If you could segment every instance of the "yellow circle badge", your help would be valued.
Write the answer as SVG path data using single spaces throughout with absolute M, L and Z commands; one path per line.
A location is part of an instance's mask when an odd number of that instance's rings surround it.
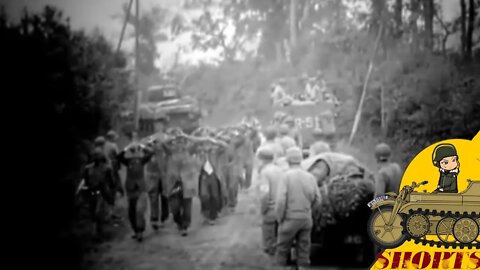
M 396 193 L 391 192 L 376 198 L 367 205 L 373 210 L 368 225 L 368 232 L 371 239 L 378 248 L 384 250 L 378 256 L 371 269 L 480 269 L 480 133 L 472 140 L 454 139 L 438 142 L 424 149 L 413 159 L 405 171 L 401 183 L 400 190 Z

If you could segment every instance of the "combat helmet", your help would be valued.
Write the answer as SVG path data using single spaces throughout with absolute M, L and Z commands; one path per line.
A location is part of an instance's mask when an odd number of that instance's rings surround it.
M 111 130 L 107 132 L 106 136 L 108 139 L 113 141 L 114 140 L 118 139 L 118 134 L 113 130 Z
M 257 155 L 260 160 L 266 161 L 270 161 L 274 159 L 274 153 L 271 147 L 265 146 L 263 147 L 261 147 L 258 151 L 258 155 Z
M 391 149 L 389 145 L 385 143 L 379 143 L 381 144 L 377 144 L 375 148 L 375 155 L 378 160 L 383 161 L 387 161 L 391 154 Z
M 270 126 L 265 129 L 264 134 L 267 140 L 271 140 L 275 139 L 276 135 L 277 135 L 277 131 L 275 127 L 271 126 Z
M 104 137 L 103 136 L 100 136 L 96 137 L 94 141 L 94 145 L 98 147 L 101 146 L 105 145 L 106 141 Z
M 290 147 L 286 152 L 286 157 L 287 161 L 291 164 L 299 164 L 302 162 L 303 158 L 303 154 L 300 148 L 298 147 Z
M 289 127 L 285 124 L 281 124 L 283 125 L 280 125 L 279 130 L 279 134 L 282 135 L 288 135 L 290 130 L 289 131 Z
M 443 158 L 453 156 L 457 156 L 457 152 L 456 149 L 453 144 L 440 144 L 435 147 L 435 148 L 432 155 L 432 161 L 434 166 L 439 167 L 440 167 L 440 162 Z
M 291 125 L 289 124 L 294 124 L 295 122 L 293 117 L 289 115 L 287 115 L 284 119 L 283 123 L 284 122 L 286 124 Z
M 317 138 L 321 138 L 320 137 L 324 136 L 324 133 L 322 129 L 318 128 L 317 128 L 315 129 L 314 129 L 312 133 L 313 137 Z

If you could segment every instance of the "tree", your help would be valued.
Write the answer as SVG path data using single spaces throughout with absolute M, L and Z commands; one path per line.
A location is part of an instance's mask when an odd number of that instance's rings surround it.
M 465 47 L 466 53 L 466 57 L 470 59 L 472 57 L 473 37 L 474 27 L 476 14 L 475 10 L 476 6 L 475 5 L 474 0 L 469 0 L 469 4 L 468 23 L 468 28 L 466 36 L 466 40 L 465 44 L 466 48 Z
M 433 48 L 433 28 L 434 8 L 435 10 L 434 1 L 432 0 L 426 0 L 422 2 L 423 4 L 423 12 L 425 24 L 425 46 L 430 52 Z
M 294 47 L 296 45 L 297 39 L 297 29 L 298 25 L 297 16 L 297 9 L 296 0 L 290 0 L 290 9 L 289 7 L 290 13 L 289 23 L 290 25 L 290 46 Z
M 128 4 L 123 4 L 123 16 L 115 16 L 123 21 L 128 17 L 128 24 L 132 26 L 133 31 L 129 38 L 135 38 L 135 31 L 138 31 L 139 39 L 139 69 L 143 74 L 148 75 L 158 70 L 157 69 L 154 64 L 156 59 L 159 57 L 156 46 L 158 42 L 167 41 L 168 37 L 164 30 L 172 21 L 176 22 L 172 26 L 171 32 L 178 34 L 181 29 L 181 18 L 175 17 L 171 18 L 172 16 L 168 9 L 163 8 L 159 6 L 154 6 L 146 11 L 141 12 L 138 28 L 135 23 L 135 14 L 133 14 L 133 10 L 130 10 L 131 14 L 128 16 L 125 15 L 129 12 L 128 8 Z
M 467 19 L 466 10 L 466 5 L 465 0 L 460 0 L 461 12 L 461 52 L 464 58 L 466 57 L 466 55 L 467 49 L 466 51 L 467 45 L 466 24 L 466 17 Z
M 16 86 L 9 89 L 12 94 L 17 94 L 18 98 L 12 100 L 12 104 L 23 111 L 23 117 L 15 119 L 21 125 L 10 127 L 15 134 L 24 134 L 28 136 L 27 140 L 17 137 L 17 141 L 30 142 L 27 151 L 29 155 L 21 171 L 24 196 L 37 207 L 46 211 L 29 211 L 28 220 L 43 220 L 34 226 L 43 233 L 23 231 L 24 236 L 32 240 L 31 247 L 38 251 L 30 256 L 35 263 L 49 262 L 49 269 L 77 269 L 81 261 L 81 253 L 74 253 L 83 249 L 85 239 L 76 239 L 76 235 L 72 232 L 74 209 L 74 198 L 76 185 L 81 179 L 80 171 L 88 158 L 89 144 L 85 142 L 104 132 L 110 128 L 110 114 L 118 95 L 112 86 L 117 70 L 116 55 L 111 45 L 100 34 L 88 35 L 83 32 L 72 30 L 67 19 L 54 7 L 47 7 L 39 14 L 24 14 L 18 23 L 9 21 L 4 14 L 0 16 L 0 49 L 5 86 Z M 48 249 L 43 243 L 49 242 Z
M 394 19 L 395 23 L 396 35 L 394 35 L 398 38 L 400 38 L 402 34 L 402 28 L 403 24 L 402 20 L 403 2 L 403 0 L 397 0 L 395 1 L 394 10 Z

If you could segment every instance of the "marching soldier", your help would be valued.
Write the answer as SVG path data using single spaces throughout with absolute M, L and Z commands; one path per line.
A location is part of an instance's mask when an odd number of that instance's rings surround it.
M 296 144 L 295 140 L 289 135 L 291 134 L 290 129 L 286 124 L 282 124 L 279 128 L 279 136 L 277 140 L 278 142 L 282 147 L 285 153 L 286 151 L 286 150 L 297 145 Z
M 145 166 L 153 155 L 153 151 L 138 142 L 137 135 L 134 131 L 132 134 L 132 143 L 121 152 L 118 157 L 118 161 L 127 168 L 127 172 L 125 185 L 128 201 L 128 213 L 130 222 L 135 234 L 132 238 L 133 238 L 140 242 L 143 240 L 143 233 L 145 229 L 145 213 L 148 199 L 146 183 L 144 173 Z
M 310 242 L 311 232 L 313 225 L 312 214 L 312 210 L 320 200 L 319 190 L 313 175 L 302 169 L 300 165 L 302 161 L 302 151 L 297 147 L 293 147 L 288 149 L 286 154 L 289 168 L 284 174 L 283 179 L 279 183 L 275 206 L 276 217 L 279 224 L 276 254 L 276 263 L 281 266 L 285 266 L 294 241 L 296 241 L 296 245 L 297 263 L 299 267 L 308 267 L 310 264 Z
M 228 146 L 224 143 L 210 138 L 199 147 L 199 153 L 202 166 L 199 179 L 199 195 L 201 202 L 202 213 L 208 221 L 210 225 L 214 225 L 215 221 L 223 206 L 222 184 L 219 177 L 220 173 L 218 158 L 219 158 L 219 150 L 220 146 L 226 147 Z
M 248 127 L 244 126 L 240 130 L 243 134 L 238 134 L 236 148 L 235 152 L 241 165 L 242 175 L 245 175 L 241 183 L 243 188 L 247 189 L 251 186 L 253 167 L 254 154 L 254 150 L 253 143 L 249 135 L 250 135 L 248 131 Z
M 260 148 L 267 147 L 271 148 L 274 154 L 274 158 L 275 162 L 278 158 L 284 156 L 284 151 L 281 145 L 275 140 L 277 136 L 277 131 L 275 127 L 274 126 L 270 126 L 265 129 L 264 134 L 266 140 L 265 141 L 261 146 Z
M 109 161 L 113 172 L 115 182 L 113 188 L 117 193 L 120 193 L 123 197 L 124 193 L 119 172 L 120 168 L 120 164 L 118 162 L 117 157 L 120 151 L 116 142 L 118 138 L 117 132 L 111 130 L 106 133 L 106 141 L 104 145 L 105 154 Z M 115 199 L 111 205 L 112 213 L 112 219 L 119 219 L 120 217 L 114 214 L 115 208 Z
M 302 149 L 303 143 L 302 137 L 298 129 L 296 128 L 294 118 L 291 116 L 287 116 L 285 119 L 284 123 L 288 126 L 289 130 L 289 131 L 288 135 L 295 140 L 296 145 L 301 149 Z
M 258 158 L 261 162 L 260 167 L 259 180 L 255 187 L 260 199 L 260 212 L 262 216 L 262 232 L 264 251 L 268 254 L 272 256 L 275 254 L 275 249 L 277 234 L 278 224 L 276 220 L 275 209 L 275 199 L 279 182 L 282 181 L 283 173 L 282 169 L 274 164 L 274 152 L 269 146 L 262 146 L 258 152 Z
M 313 136 L 315 140 L 315 141 L 310 147 L 309 152 L 309 156 L 312 157 L 318 154 L 325 152 L 331 152 L 330 145 L 326 142 L 323 140 L 324 136 L 323 131 L 318 128 L 313 131 Z
M 101 237 L 102 233 L 102 227 L 105 221 L 105 217 L 107 209 L 107 203 L 111 203 L 112 198 L 110 195 L 109 188 L 114 181 L 113 172 L 109 164 L 102 148 L 96 148 L 93 153 L 93 162 L 87 165 L 83 173 L 84 186 L 83 189 L 86 192 L 89 211 L 91 218 L 94 222 L 94 233 L 97 237 Z
M 147 144 L 147 146 L 153 149 L 154 153 L 152 157 L 146 165 L 145 167 L 146 177 L 146 191 L 147 189 L 150 205 L 150 219 L 152 227 L 156 232 L 160 227 L 163 227 L 164 222 L 168 217 L 168 204 L 164 196 L 161 195 L 162 179 L 165 174 L 161 169 L 161 164 L 158 159 L 158 150 L 155 148 L 158 148 L 158 141 L 154 141 Z M 159 221 L 160 209 L 161 213 L 160 223 L 159 225 Z M 160 207 L 160 200 L 161 202 L 161 210 Z
M 146 167 L 146 171 L 150 182 L 148 192 L 150 200 L 150 216 L 152 227 L 156 230 L 164 226 L 164 222 L 168 219 L 169 214 L 168 199 L 165 189 L 167 178 L 166 180 L 167 172 L 167 154 L 162 144 L 167 140 L 168 136 L 165 132 L 164 129 L 166 119 L 162 118 L 156 122 L 155 128 L 156 132 L 151 138 L 150 144 L 154 152 L 154 155 Z
M 402 175 L 401 167 L 396 163 L 389 161 L 391 154 L 391 150 L 390 146 L 384 143 L 379 143 L 375 148 L 375 156 L 380 169 L 375 177 L 375 197 L 382 195 L 388 192 L 398 192 Z
M 225 210 L 229 206 L 228 193 L 228 187 L 229 165 L 233 158 L 230 142 L 231 143 L 230 137 L 226 133 L 220 132 L 217 135 L 217 140 L 221 142 L 221 146 L 217 149 L 217 171 L 218 177 L 220 181 L 222 192 L 222 204 Z
M 169 206 L 178 229 L 183 237 L 188 235 L 188 229 L 191 223 L 191 218 L 192 200 L 194 196 L 198 194 L 198 181 L 200 174 L 201 165 L 199 160 L 195 155 L 199 142 L 202 141 L 186 135 L 178 129 L 170 132 L 174 136 L 163 144 L 168 154 L 167 163 L 167 169 L 166 194 L 168 194 Z
M 243 162 L 242 157 L 239 152 L 239 148 L 242 146 L 244 138 L 236 131 L 233 131 L 231 136 L 230 149 L 230 157 L 228 165 L 228 173 L 226 179 L 226 184 L 228 192 L 228 205 L 231 211 L 233 211 L 237 204 L 238 191 L 239 187 L 243 181 Z

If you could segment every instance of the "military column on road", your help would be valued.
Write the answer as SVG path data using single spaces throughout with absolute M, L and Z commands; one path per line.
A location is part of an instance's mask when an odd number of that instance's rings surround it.
M 84 179 L 78 193 L 88 194 L 89 209 L 96 228 L 95 233 L 100 236 L 106 218 L 119 219 L 114 212 L 116 193 L 126 194 L 128 205 L 128 217 L 135 240 L 142 242 L 146 225 L 146 209 L 150 207 L 150 224 L 155 231 L 161 229 L 171 213 L 180 235 L 187 236 L 192 219 L 192 199 L 198 195 L 201 205 L 201 213 L 207 223 L 214 226 L 219 217 L 235 211 L 239 190 L 247 191 L 257 203 L 263 238 L 263 250 L 272 257 L 272 262 L 280 268 L 295 261 L 298 267 L 309 266 L 311 243 L 326 242 L 325 234 L 329 229 L 328 225 L 340 226 L 339 221 L 353 214 L 361 198 L 373 196 L 375 184 L 367 169 L 351 155 L 332 152 L 328 139 L 320 128 L 313 131 L 314 140 L 307 154 L 298 146 L 303 142 L 301 136 L 292 124 L 291 117 L 287 116 L 271 125 L 262 128 L 254 115 L 248 115 L 240 124 L 219 128 L 200 127 L 188 136 L 178 128 L 165 129 L 161 121 L 156 126 L 156 133 L 141 140 L 134 131 L 130 135 L 130 142 L 121 152 L 116 144 L 117 135 L 111 130 L 107 135 L 108 141 L 101 137 L 96 139 L 92 163 L 85 168 Z M 381 163 L 380 176 L 376 182 L 377 189 L 395 188 L 398 182 L 395 178 L 392 165 L 386 162 L 390 154 L 388 146 L 379 145 L 375 154 Z M 123 187 L 119 175 L 120 166 L 125 167 L 126 175 Z M 296 250 L 294 259 L 289 250 Z M 103 209 L 107 209 L 108 216 L 103 214 Z

